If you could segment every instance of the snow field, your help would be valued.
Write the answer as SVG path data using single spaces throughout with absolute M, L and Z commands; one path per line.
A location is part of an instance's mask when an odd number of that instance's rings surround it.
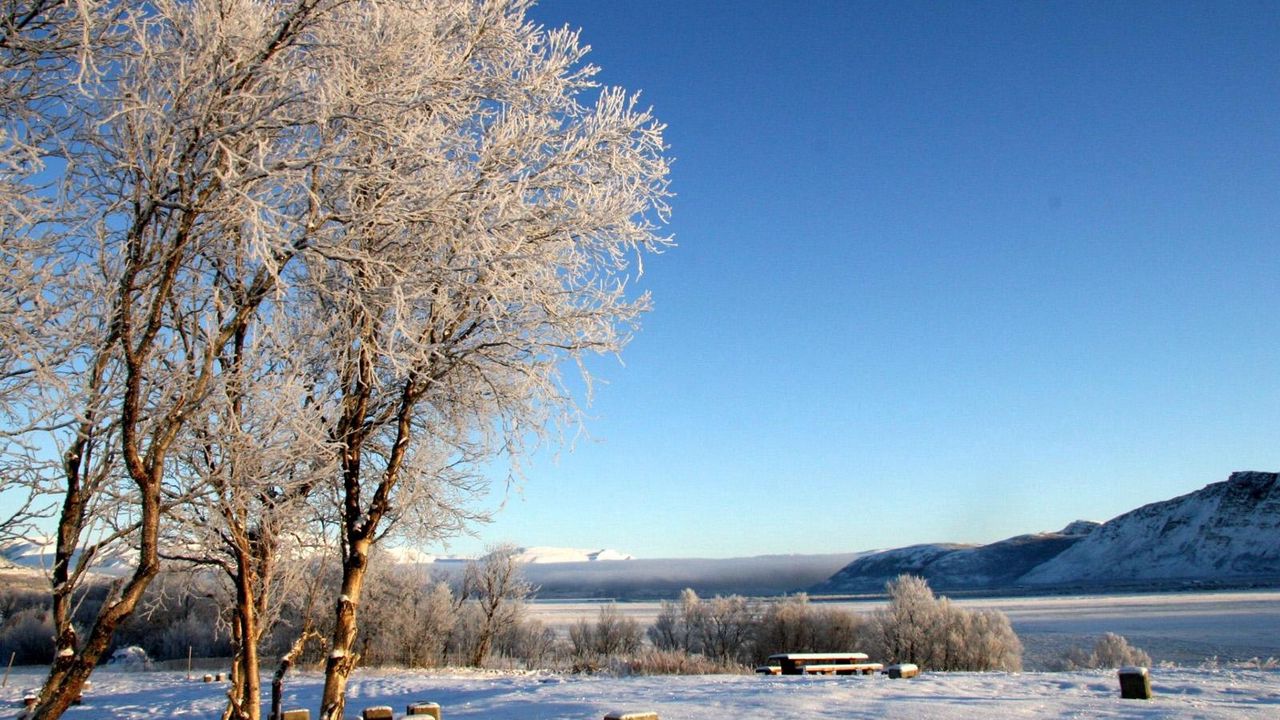
M 353 675 L 348 696 L 347 717 L 357 717 L 365 706 L 391 705 L 401 717 L 407 704 L 422 701 L 439 702 L 444 718 L 502 720 L 598 720 L 611 710 L 653 710 L 664 720 L 714 720 L 764 718 L 824 719 L 883 718 L 958 720 L 982 718 L 1280 718 L 1280 670 L 1178 668 L 1152 670 L 1155 699 L 1148 701 L 1121 700 L 1115 671 L 1056 673 L 930 673 L 911 680 L 890 680 L 882 676 L 826 677 L 772 677 L 737 675 L 623 678 L 455 671 L 362 670 Z M 64 716 L 71 719 L 108 718 L 219 718 L 222 709 L 224 684 L 188 680 L 182 672 L 98 672 L 84 705 L 74 707 Z M 317 707 L 323 680 L 319 673 L 299 673 L 286 687 L 286 707 Z M 38 684 L 41 674 L 37 667 L 17 670 L 2 694 L 6 705 L 16 709 L 24 691 Z

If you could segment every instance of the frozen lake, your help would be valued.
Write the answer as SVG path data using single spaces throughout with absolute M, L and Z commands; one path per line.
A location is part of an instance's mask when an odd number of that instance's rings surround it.
M 1280 591 L 1244 591 L 1234 592 L 1176 593 L 963 599 L 954 601 L 966 607 L 997 609 L 1007 614 L 1025 646 L 1024 663 L 1029 670 L 1039 668 L 1074 644 L 1085 645 L 1104 632 L 1117 632 L 1152 655 L 1153 663 L 1172 662 L 1181 665 L 1199 665 L 1215 657 L 1224 662 L 1280 658 Z M 595 601 L 571 602 L 535 602 L 529 607 L 532 613 L 549 626 L 562 631 L 579 619 L 594 619 L 603 603 Z M 618 603 L 618 610 L 646 627 L 654 622 L 660 608 L 660 602 Z M 884 601 L 852 601 L 829 603 L 858 612 L 870 612 Z

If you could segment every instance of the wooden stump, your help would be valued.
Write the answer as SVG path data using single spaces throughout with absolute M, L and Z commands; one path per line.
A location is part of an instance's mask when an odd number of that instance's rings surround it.
M 1148 669 L 1144 667 L 1125 667 L 1120 669 L 1118 673 L 1122 699 L 1141 699 L 1148 700 L 1152 698 L 1150 679 Z
M 281 716 L 281 720 L 310 720 L 310 714 L 308 709 L 291 709 L 283 712 Z
M 394 716 L 393 709 L 389 706 L 374 706 L 365 708 L 361 716 L 362 720 L 394 720 Z
M 408 716 L 422 716 L 431 717 L 437 720 L 441 720 L 441 710 L 439 704 L 432 702 L 420 702 L 407 705 L 406 712 Z
M 919 669 L 917 665 L 909 663 L 902 663 L 891 665 L 883 671 L 890 679 L 911 678 L 919 675 Z
M 212 683 L 215 677 L 211 674 L 203 674 L 203 682 L 208 683 Z
M 659 720 L 658 713 L 651 711 L 612 711 L 604 716 L 604 720 Z

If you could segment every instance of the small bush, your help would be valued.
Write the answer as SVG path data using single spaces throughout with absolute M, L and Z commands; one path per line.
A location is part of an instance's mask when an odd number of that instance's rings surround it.
M 1091 653 L 1079 647 L 1074 647 L 1067 650 L 1057 664 L 1057 669 L 1064 670 L 1115 668 L 1132 665 L 1150 667 L 1152 663 L 1150 656 L 1141 649 L 1131 646 L 1123 636 L 1113 633 L 1107 633 L 1097 640 Z
M 865 621 L 862 617 L 850 611 L 838 608 L 814 606 L 803 593 L 769 604 L 758 621 L 754 640 L 755 648 L 754 663 L 761 663 L 772 654 L 788 652 L 846 652 L 861 649 Z
M 872 613 L 870 624 L 873 651 L 882 661 L 914 663 L 924 669 L 947 671 L 1021 670 L 1022 645 L 1004 613 L 992 610 L 968 610 L 954 605 L 946 597 L 936 597 L 923 578 L 903 574 L 886 585 L 890 600 L 888 606 Z
M 0 651 L 7 661 L 9 655 L 14 652 L 16 664 L 47 664 L 52 662 L 54 653 L 54 629 L 50 611 L 40 607 L 27 607 L 9 616 L 0 628 Z
M 1141 649 L 1130 646 L 1126 638 L 1120 635 L 1112 633 L 1107 633 L 1096 642 L 1092 654 L 1093 667 L 1100 668 L 1114 668 L 1130 665 L 1151 666 L 1151 657 Z
M 629 658 L 618 662 L 613 666 L 618 674 L 625 675 L 694 675 L 736 673 L 746 672 L 743 666 L 720 663 L 701 655 L 691 654 L 678 650 L 667 650 L 647 649 Z
M 582 619 L 570 627 L 569 636 L 575 661 L 589 659 L 593 657 L 605 658 L 633 654 L 640 648 L 643 634 L 639 625 L 635 620 L 624 617 L 618 610 L 614 602 L 600 609 L 599 616 L 594 624 Z

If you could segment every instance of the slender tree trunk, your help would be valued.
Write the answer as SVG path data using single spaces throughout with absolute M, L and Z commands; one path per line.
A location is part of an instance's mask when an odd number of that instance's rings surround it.
M 345 690 L 350 675 L 356 667 L 359 658 L 354 649 L 357 632 L 357 610 L 368 565 L 368 540 L 359 540 L 349 545 L 344 558 L 343 569 L 342 592 L 336 606 L 335 625 L 331 642 L 332 649 L 326 661 L 325 680 L 321 703 L 320 720 L 343 720 L 345 707 Z
M 258 604 L 255 598 L 252 568 L 247 566 L 247 556 L 239 555 L 236 559 L 240 565 L 235 576 L 236 593 L 235 630 L 237 649 L 232 668 L 233 681 L 228 693 L 228 707 L 224 717 L 239 720 L 261 720 L 261 694 L 260 662 L 258 653 L 259 625 Z
M 260 662 L 258 653 L 259 623 L 255 606 L 249 603 L 250 610 L 245 614 L 242 631 L 245 637 L 241 661 L 241 671 L 243 676 L 240 699 L 241 716 L 242 720 L 261 720 L 261 691 Z
M 320 637 L 312 627 L 309 615 L 304 622 L 302 631 L 289 650 L 281 659 L 280 663 L 274 675 L 271 687 L 271 700 L 269 720 L 281 720 L 283 712 L 282 701 L 284 682 L 285 676 L 304 649 L 308 640 Z
M 157 545 L 160 507 L 158 493 L 143 491 L 140 551 L 138 566 L 121 591 L 119 598 L 109 602 L 100 612 L 83 647 L 77 651 L 69 648 L 60 648 L 40 693 L 40 699 L 30 720 L 57 720 L 81 693 L 84 685 L 98 663 L 109 648 L 115 630 L 133 612 L 159 568 Z

